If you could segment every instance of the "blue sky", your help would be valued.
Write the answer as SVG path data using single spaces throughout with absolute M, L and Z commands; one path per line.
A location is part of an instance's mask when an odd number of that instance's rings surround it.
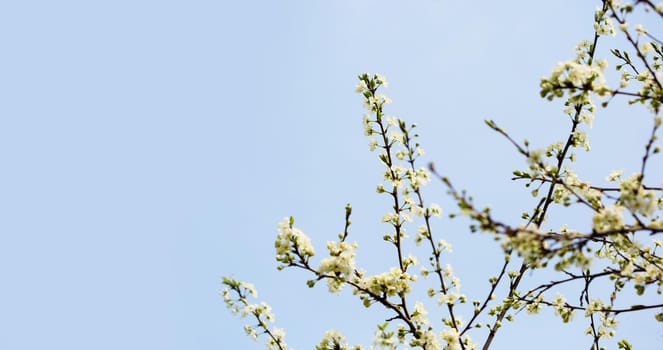
M 0 69 L 0 213 L 0 270 L 4 280 L 0 295 L 0 349 L 232 349 L 263 348 L 243 335 L 242 322 L 228 313 L 218 293 L 223 274 L 256 283 L 261 298 L 271 303 L 292 347 L 310 349 L 329 327 L 347 332 L 351 342 L 369 344 L 381 310 L 366 311 L 351 294 L 329 295 L 324 286 L 308 290 L 303 272 L 275 270 L 273 244 L 278 220 L 292 214 L 322 252 L 326 241 L 342 230 L 344 203 L 354 204 L 352 239 L 359 241 L 358 262 L 374 270 L 389 257 L 378 222 L 388 205 L 373 193 L 382 171 L 361 130 L 361 98 L 354 91 L 357 73 L 380 72 L 391 81 L 386 93 L 394 100 L 388 112 L 419 124 L 427 160 L 511 222 L 533 201 L 522 187 L 509 181 L 511 171 L 524 164 L 507 142 L 484 126 L 483 118 L 492 118 L 520 139 L 528 137 L 540 146 L 565 137 L 566 120 L 559 105 L 538 98 L 539 77 L 548 74 L 556 62 L 573 57 L 572 49 L 579 40 L 591 37 L 594 2 L 565 0 L 544 2 L 347 0 L 327 1 L 17 1 L 0 4 L 0 40 L 3 50 Z M 614 129 L 626 141 L 645 136 L 648 122 L 625 128 L 618 114 L 595 121 L 596 155 L 585 168 L 598 180 L 615 167 L 635 170 L 642 145 L 638 142 L 615 142 Z M 463 223 L 442 219 L 436 225 L 457 248 L 451 260 L 468 289 L 484 287 L 487 276 L 498 267 L 476 262 L 499 256 L 499 247 L 487 237 L 468 234 Z M 587 349 L 589 341 L 578 328 L 543 328 L 561 326 L 548 316 L 522 317 L 499 338 L 494 349 L 556 349 L 568 345 Z M 660 340 L 652 328 L 641 327 L 635 334 L 645 350 Z M 453 207 L 439 184 L 431 184 L 428 200 L 438 202 L 448 211 Z

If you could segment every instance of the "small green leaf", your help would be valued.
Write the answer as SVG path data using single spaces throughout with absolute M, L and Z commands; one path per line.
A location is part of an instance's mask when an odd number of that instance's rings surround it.
M 618 344 L 617 343 L 619 349 L 631 350 L 632 349 L 632 345 L 625 339 L 623 339 L 619 341 Z

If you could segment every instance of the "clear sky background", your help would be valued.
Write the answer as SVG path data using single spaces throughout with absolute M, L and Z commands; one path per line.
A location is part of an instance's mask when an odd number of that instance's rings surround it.
M 369 345 L 376 323 L 386 315 L 379 310 L 366 311 L 352 294 L 329 295 L 324 285 L 308 290 L 304 272 L 275 270 L 273 244 L 278 220 L 292 214 L 320 251 L 342 228 L 345 202 L 355 207 L 351 239 L 359 241 L 358 263 L 377 273 L 380 262 L 396 261 L 380 238 L 386 228 L 378 223 L 388 204 L 373 192 L 382 175 L 375 154 L 369 153 L 361 124 L 361 97 L 354 93 L 357 73 L 380 72 L 390 80 L 388 113 L 417 123 L 428 160 L 507 221 L 513 222 L 535 202 L 524 188 L 509 181 L 510 173 L 524 164 L 508 143 L 483 125 L 483 118 L 493 118 L 518 139 L 529 137 L 537 147 L 565 137 L 567 122 L 560 105 L 538 98 L 538 81 L 559 61 L 573 57 L 572 47 L 580 40 L 591 38 L 593 9 L 599 1 L 298 0 L 193 1 L 7 1 L 0 4 L 0 238 L 0 349 L 263 349 L 243 334 L 241 321 L 229 314 L 218 294 L 223 274 L 256 283 L 261 299 L 270 302 L 291 347 L 310 350 L 328 328 L 344 331 L 351 342 Z M 599 114 L 591 131 L 592 158 L 580 157 L 578 168 L 599 182 L 613 168 L 636 170 L 650 119 L 637 107 L 628 113 Z M 500 248 L 488 237 L 469 234 L 463 221 L 436 221 L 438 233 L 456 246 L 450 260 L 471 299 L 485 295 L 488 276 L 497 272 Z M 545 313 L 533 318 L 523 314 L 497 338 L 494 349 L 532 349 L 589 348 L 590 338 L 583 336 L 584 318 L 572 329 Z M 636 319 L 626 319 L 620 328 L 642 349 L 657 349 L 663 340 L 661 327 Z M 454 210 L 441 185 L 434 183 L 428 187 L 428 200 L 440 203 L 447 212 Z M 590 224 L 580 214 L 567 219 L 587 228 Z M 652 163 L 654 175 L 662 169 L 660 162 Z

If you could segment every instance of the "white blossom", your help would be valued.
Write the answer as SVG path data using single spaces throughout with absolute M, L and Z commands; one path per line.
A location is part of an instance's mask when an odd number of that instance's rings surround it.
M 621 229 L 623 226 L 623 214 L 624 208 L 616 205 L 612 205 L 601 209 L 595 214 L 592 220 L 592 226 L 594 230 L 598 232 L 602 232 Z

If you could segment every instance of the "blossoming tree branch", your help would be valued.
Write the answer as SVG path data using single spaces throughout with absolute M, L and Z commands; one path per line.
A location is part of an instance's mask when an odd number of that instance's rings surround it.
M 432 164 L 422 165 L 417 161 L 424 151 L 417 140 L 416 125 L 386 114 L 385 108 L 392 101 L 381 92 L 388 82 L 379 74 L 361 74 L 356 88 L 367 112 L 362 121 L 370 147 L 384 167 L 383 182 L 376 190 L 392 207 L 380 220 L 390 227 L 390 233 L 378 238 L 392 247 L 395 265 L 371 276 L 355 264 L 357 243 L 352 241 L 349 230 L 352 207 L 345 206 L 345 230 L 327 244 L 323 259 L 315 260 L 316 250 L 309 238 L 289 216 L 279 223 L 275 244 L 278 269 L 295 268 L 310 273 L 309 288 L 324 283 L 332 294 L 349 287 L 366 307 L 382 307 L 389 316 L 377 321 L 373 345 L 379 348 L 394 349 L 405 347 L 428 349 L 489 349 L 505 321 L 514 323 L 517 312 L 536 313 L 547 307 L 565 323 L 579 316 L 585 320 L 588 348 L 599 350 L 612 343 L 623 349 L 632 349 L 631 341 L 617 336 L 618 318 L 623 314 L 642 313 L 642 322 L 663 322 L 663 262 L 661 173 L 650 173 L 649 160 L 659 152 L 657 133 L 663 121 L 660 111 L 663 100 L 663 41 L 636 20 L 643 18 L 661 22 L 663 18 L 663 4 L 649 1 L 621 2 L 617 0 L 603 0 L 594 14 L 594 36 L 577 44 L 574 58 L 556 65 L 550 75 L 541 79 L 541 98 L 564 101 L 562 113 L 568 120 L 568 132 L 557 142 L 536 149 L 527 141 L 519 142 L 492 120 L 486 120 L 487 126 L 503 136 L 523 158 L 525 166 L 513 172 L 512 179 L 521 182 L 536 200 L 534 207 L 524 211 L 521 222 L 509 223 L 492 214 L 490 208 L 478 207 L 467 193 L 460 190 Z M 590 152 L 588 131 L 597 112 L 619 99 L 646 106 L 650 118 L 629 116 L 629 123 L 649 122 L 651 129 L 650 137 L 642 140 L 639 171 L 631 174 L 616 170 L 606 175 L 611 187 L 596 186 L 573 171 L 577 152 Z M 441 207 L 425 200 L 424 189 L 432 180 L 441 182 L 459 207 L 452 215 L 468 216 L 471 231 L 491 234 L 500 242 L 504 257 L 482 293 L 469 297 L 460 292 L 460 280 L 444 260 L 452 245 L 444 239 L 444 230 L 434 225 L 433 218 L 441 214 Z M 244 329 L 249 336 L 266 338 L 267 349 L 286 350 L 285 332 L 273 325 L 274 318 L 269 304 L 251 301 L 258 295 L 252 284 L 224 277 L 222 295 L 230 311 L 250 320 Z M 553 227 L 547 223 L 561 220 L 552 216 L 554 206 L 590 213 L 581 227 Z M 361 345 L 349 346 L 343 335 L 331 329 L 322 338 L 315 350 L 366 349 Z M 543 284 L 525 287 L 530 271 L 549 270 L 555 278 Z M 427 294 L 433 302 L 412 298 L 413 285 L 423 279 L 431 286 Z M 408 239 L 428 249 L 423 259 L 407 253 L 403 246 Z M 445 315 L 440 321 L 429 321 L 427 307 L 431 304 L 442 308 Z M 599 45 L 620 47 L 610 50 L 614 64 L 596 54 Z M 607 85 L 606 73 L 612 69 L 618 71 L 620 83 L 615 87 Z M 407 232 L 417 232 L 411 238 Z

